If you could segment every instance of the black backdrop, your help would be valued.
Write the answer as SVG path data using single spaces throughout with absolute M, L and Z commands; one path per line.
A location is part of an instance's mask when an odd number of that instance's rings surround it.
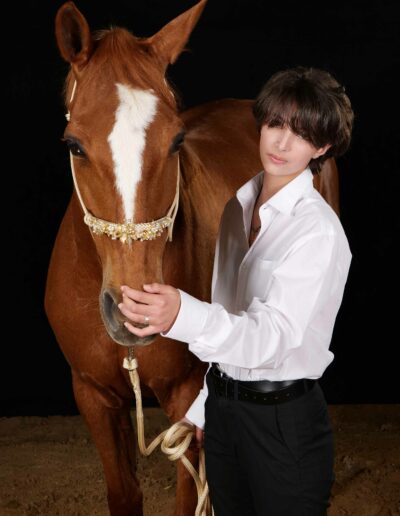
M 353 254 L 353 261 L 342 306 L 337 319 L 331 347 L 336 356 L 321 382 L 329 403 L 390 403 L 399 401 L 396 354 L 400 343 L 397 326 L 398 289 L 396 241 L 399 237 L 398 182 L 399 169 L 398 86 L 400 16 L 397 2 L 374 0 L 368 2 L 277 2 L 258 0 L 210 0 L 189 41 L 188 49 L 169 70 L 169 77 L 181 95 L 185 108 L 222 97 L 253 98 L 267 78 L 277 70 L 298 65 L 321 67 L 333 73 L 346 88 L 356 115 L 352 146 L 346 156 L 339 159 L 341 199 L 341 217 Z M 54 36 L 54 17 L 62 1 L 32 0 L 15 4 L 10 26 L 14 31 L 2 53 L 11 62 L 3 68 L 9 78 L 3 108 L 9 114 L 7 128 L 11 138 L 3 152 L 3 176 L 12 180 L 3 192 L 6 208 L 3 249 L 12 249 L 10 264 L 5 268 L 3 309 L 9 307 L 2 320 L 4 329 L 1 383 L 1 415 L 76 414 L 70 381 L 69 367 L 59 349 L 43 310 L 45 278 L 53 242 L 72 189 L 67 152 L 61 139 L 65 123 L 61 91 L 67 67 L 59 55 Z M 77 0 L 76 4 L 86 17 L 92 29 L 106 28 L 110 25 L 124 26 L 139 36 L 150 36 L 171 19 L 193 5 L 195 0 Z

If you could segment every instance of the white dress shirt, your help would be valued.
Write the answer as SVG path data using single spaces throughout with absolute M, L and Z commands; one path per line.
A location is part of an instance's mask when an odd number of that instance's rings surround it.
M 249 233 L 255 202 L 262 187 L 264 170 L 241 187 L 233 198 L 228 201 L 222 214 L 216 245 L 212 283 L 212 303 L 202 302 L 180 289 L 181 307 L 175 322 L 171 329 L 161 335 L 188 343 L 190 350 L 204 362 L 218 362 L 222 370 L 235 379 L 250 381 L 264 379 L 275 381 L 305 378 L 318 379 L 333 359 L 333 354 L 329 349 L 336 316 L 341 303 L 352 256 L 345 233 L 337 215 L 313 186 L 313 175 L 308 167 L 260 207 L 261 228 L 255 242 L 249 247 Z M 207 396 L 207 387 L 204 383 L 203 388 L 185 416 L 200 428 L 204 427 L 204 403 Z

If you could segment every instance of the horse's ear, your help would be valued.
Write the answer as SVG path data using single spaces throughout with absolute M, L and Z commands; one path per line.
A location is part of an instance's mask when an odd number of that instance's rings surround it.
M 71 64 L 72 67 L 77 74 L 83 69 L 89 60 L 93 50 L 93 42 L 89 26 L 85 18 L 72 1 L 68 1 L 61 6 L 57 13 L 55 23 L 56 40 L 61 54 L 64 59 Z
M 206 4 L 207 0 L 201 0 L 197 4 L 180 15 L 171 21 L 152 37 L 147 40 L 147 43 L 151 45 L 155 53 L 162 61 L 167 68 L 168 64 L 173 64 L 183 49 Z

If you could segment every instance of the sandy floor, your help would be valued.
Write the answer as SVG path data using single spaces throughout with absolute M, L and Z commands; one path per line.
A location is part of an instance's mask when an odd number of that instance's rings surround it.
M 95 448 L 80 416 L 68 417 L 55 416 L 46 418 L 30 417 L 0 418 L 0 516 L 108 516 L 102 472 Z M 343 515 L 354 516 L 400 516 L 400 405 L 343 405 L 329 407 L 336 440 L 336 477 L 329 516 Z M 157 450 L 151 457 L 139 459 L 138 473 L 144 493 L 145 516 L 172 515 L 173 503 L 175 485 L 175 466 Z M 158 408 L 146 408 L 145 413 L 145 423 L 147 442 L 167 427 L 167 420 Z

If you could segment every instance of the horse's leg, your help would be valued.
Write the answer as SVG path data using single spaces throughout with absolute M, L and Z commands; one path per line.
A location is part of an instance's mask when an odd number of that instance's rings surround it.
M 142 494 L 135 474 L 136 468 L 136 460 L 135 437 L 130 415 L 130 405 L 128 401 L 121 398 L 114 393 L 96 383 L 93 379 L 73 371 L 73 386 L 75 398 L 80 412 L 85 420 L 100 456 L 103 466 L 106 481 L 109 510 L 111 516 L 142 516 L 143 512 Z
M 174 516 L 194 516 L 195 510 L 197 503 L 197 492 L 194 480 L 181 461 L 179 460 L 177 464 L 177 480 L 175 504 Z M 195 394 L 188 395 L 189 390 L 193 390 L 192 382 L 190 382 L 180 384 L 173 388 L 167 399 L 163 399 L 162 407 L 172 423 L 181 419 L 184 415 L 188 407 L 186 399 L 195 399 Z M 190 447 L 185 454 L 198 472 L 199 456 L 198 451 Z M 196 390 L 198 393 L 198 386 Z
M 177 482 L 175 504 L 174 516 L 192 516 L 195 514 L 195 510 L 197 503 L 197 492 L 193 478 L 180 460 L 177 465 Z M 198 469 L 198 460 L 199 454 L 189 449 L 185 454 L 197 471 Z

